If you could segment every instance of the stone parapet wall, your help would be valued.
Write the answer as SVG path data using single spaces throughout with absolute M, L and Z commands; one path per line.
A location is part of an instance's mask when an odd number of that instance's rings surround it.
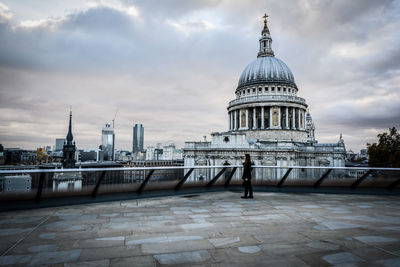
M 296 130 L 249 130 L 247 131 L 243 131 L 245 132 L 248 139 L 257 140 L 264 140 L 269 141 L 271 140 L 276 141 L 274 140 L 281 141 L 289 141 L 305 143 L 307 142 L 307 133 L 306 131 Z

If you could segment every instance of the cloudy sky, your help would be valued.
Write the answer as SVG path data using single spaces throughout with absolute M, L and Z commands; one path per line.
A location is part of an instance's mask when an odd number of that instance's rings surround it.
M 215 131 L 224 131 L 228 129 L 227 103 L 233 99 L 239 76 L 246 65 L 256 58 L 263 14 L 267 11 L 275 55 L 291 68 L 299 88 L 298 96 L 305 98 L 313 117 L 319 142 L 336 142 L 342 132 L 347 147 L 357 151 L 367 143 L 376 141 L 376 134 L 400 123 L 400 1 L 354 0 L 245 1 L 203 0 L 138 1 L 134 0 L 95 1 L 63 0 L 0 0 L 0 143 L 7 147 L 33 148 L 55 144 L 55 138 L 66 137 L 69 107 L 73 107 L 73 132 L 78 148 L 94 148 L 99 146 L 101 139 L 101 129 L 106 121 L 111 121 L 117 109 L 116 123 L 116 149 L 132 149 L 132 128 L 135 123 L 143 123 L 145 128 L 145 146 L 174 141 L 181 148 L 185 141 L 201 140 L 203 136 Z

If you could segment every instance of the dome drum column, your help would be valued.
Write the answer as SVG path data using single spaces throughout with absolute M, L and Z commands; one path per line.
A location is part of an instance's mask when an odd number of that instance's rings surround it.
M 306 126 L 305 128 L 305 110 L 303 109 L 301 109 L 301 126 L 302 130 L 305 130 Z
M 286 126 L 286 121 L 285 119 L 286 115 L 285 111 L 285 107 L 281 106 L 279 107 L 280 111 L 280 115 L 279 120 L 280 118 L 280 129 L 284 129 Z
M 245 119 L 246 117 L 245 125 L 245 129 L 248 130 L 249 128 L 249 110 L 247 107 L 245 110 Z
M 278 120 L 278 129 L 279 129 L 283 128 L 281 126 L 281 107 L 279 107 L 277 108 L 278 112 L 278 116 L 277 114 Z
M 271 129 L 272 127 L 272 109 L 273 108 L 269 107 L 269 125 L 268 129 Z
M 253 125 L 252 129 L 255 130 L 257 129 L 257 125 L 256 112 L 256 107 L 253 107 L 253 120 L 252 127 Z
M 242 130 L 242 125 L 243 115 L 243 111 L 241 108 L 239 111 L 239 128 L 237 129 Z
M 297 110 L 296 113 L 296 129 L 299 130 L 300 130 L 300 110 L 299 108 L 295 109 Z
M 230 119 L 231 125 L 231 130 L 234 130 L 234 113 L 232 110 Z
M 264 121 L 265 123 L 264 112 L 264 106 L 262 106 L 261 109 L 261 129 L 265 129 L 265 124 Z
M 235 110 L 233 111 L 234 115 L 234 130 L 237 130 L 237 110 Z
M 285 115 L 287 116 L 285 116 L 286 118 L 285 117 L 286 123 L 285 128 L 288 129 L 289 129 L 289 118 L 288 114 L 289 110 L 287 106 L 286 109 Z
M 243 108 L 239 110 L 239 130 L 247 130 L 248 128 L 248 110 L 247 108 Z
M 234 130 L 236 129 L 233 127 L 235 127 L 234 122 L 234 113 L 232 110 L 231 115 L 231 129 Z
M 296 125 L 295 114 L 296 114 L 295 109 L 297 108 L 293 107 L 292 110 L 292 129 L 294 130 L 296 129 Z
M 232 130 L 231 125 L 231 112 L 228 112 L 228 130 L 231 131 Z
M 232 118 L 233 120 L 232 112 L 229 112 L 229 131 L 232 131 L 233 129 L 233 125 Z

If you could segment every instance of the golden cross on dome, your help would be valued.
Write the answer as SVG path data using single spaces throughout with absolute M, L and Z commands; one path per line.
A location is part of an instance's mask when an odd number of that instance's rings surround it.
M 265 13 L 263 17 L 264 19 L 264 23 L 268 22 L 267 21 L 267 17 L 269 16 Z

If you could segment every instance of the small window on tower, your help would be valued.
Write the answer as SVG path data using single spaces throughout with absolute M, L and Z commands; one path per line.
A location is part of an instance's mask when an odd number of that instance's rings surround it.
M 271 92 L 274 92 L 275 90 L 275 88 L 273 87 L 271 87 Z
M 286 88 L 283 88 L 283 92 L 286 92 Z
M 253 92 L 254 94 L 256 89 L 254 88 L 253 88 Z
M 250 94 L 250 89 L 249 90 L 248 88 L 247 93 Z
M 258 91 L 261 92 L 262 92 L 262 88 L 260 87 Z
M 265 49 L 266 45 L 266 41 L 263 41 L 263 46 Z
M 268 87 L 265 87 L 265 92 L 268 92 Z
M 278 87 L 278 92 L 282 91 L 281 90 L 281 87 Z

